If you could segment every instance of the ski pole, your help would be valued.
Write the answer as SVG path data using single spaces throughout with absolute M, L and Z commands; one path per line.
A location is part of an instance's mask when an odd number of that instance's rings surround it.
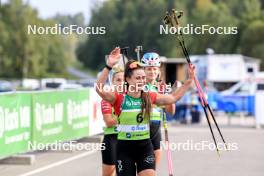
M 171 154 L 169 143 L 168 132 L 167 125 L 167 121 L 164 108 L 162 108 L 162 114 L 163 122 L 165 137 L 166 153 L 168 166 L 169 176 L 173 176 L 173 166 Z
M 212 111 L 209 104 L 206 99 L 204 95 L 204 93 L 196 76 L 194 78 L 195 85 L 197 89 L 199 98 L 205 114 L 207 120 L 208 126 L 209 124 L 210 131 L 216 147 L 217 153 L 220 156 L 219 150 L 217 145 L 213 130 L 212 129 L 211 122 L 210 122 L 207 110 L 209 110 L 209 112 L 221 137 L 221 138 L 225 145 L 225 146 L 227 150 L 227 146 L 223 136 Z M 178 20 L 183 14 L 183 12 L 181 11 L 175 11 L 173 8 L 172 13 L 172 15 L 169 14 L 169 12 L 166 12 L 166 16 L 164 18 L 164 23 L 173 27 L 178 27 L 179 25 L 179 20 Z M 178 32 L 177 38 L 181 47 L 185 57 L 189 66 L 190 67 L 192 63 L 191 62 L 188 52 L 185 46 L 183 35 L 181 30 L 179 29 L 181 28 L 177 28 Z
M 141 57 L 140 55 L 142 51 L 142 46 L 136 46 L 135 51 L 137 54 L 137 59 L 139 63 L 141 60 L 140 56 Z
M 162 117 L 164 129 L 165 140 L 166 150 L 166 155 L 167 159 L 168 167 L 169 176 L 173 176 L 173 165 L 171 153 L 168 133 L 167 121 L 165 113 L 165 107 L 162 107 Z M 165 84 L 163 84 L 161 85 L 163 89 L 162 93 L 164 94 L 166 90 L 166 88 Z
M 128 59 L 128 51 L 129 47 L 122 47 L 124 48 L 120 48 L 120 51 L 122 55 L 122 58 L 124 66 L 124 68 L 126 63 L 125 60 L 125 55 Z

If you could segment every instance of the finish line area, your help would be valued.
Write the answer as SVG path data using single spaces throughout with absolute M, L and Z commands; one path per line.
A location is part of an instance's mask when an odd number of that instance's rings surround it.
M 225 175 L 236 176 L 262 176 L 264 172 L 263 164 L 264 152 L 264 142 L 263 138 L 264 132 L 262 128 L 258 130 L 253 127 L 251 122 L 246 120 L 243 125 L 239 125 L 235 118 L 231 125 L 226 125 L 224 121 L 219 120 L 223 133 L 228 137 L 226 140 L 228 144 L 234 144 L 232 150 L 219 152 L 221 153 L 220 159 L 215 151 L 207 148 L 197 151 L 195 149 L 195 144 L 201 143 L 204 141 L 212 143 L 211 137 L 205 122 L 198 125 L 182 125 L 170 123 L 168 127 L 171 147 L 174 175 L 184 176 L 185 175 L 208 176 L 214 175 L 219 176 Z M 70 176 L 75 175 L 79 176 L 90 175 L 99 176 L 102 174 L 101 169 L 101 151 L 46 151 L 44 152 L 34 152 L 35 158 L 34 164 L 30 165 L 16 165 L 0 164 L 0 176 L 28 176 L 32 175 L 39 176 L 44 176 L 48 175 L 52 176 L 59 175 Z M 163 148 L 161 164 L 157 167 L 157 175 L 168 175 L 166 152 L 163 146 L 160 147 Z M 188 148 L 187 143 L 194 146 L 194 148 Z

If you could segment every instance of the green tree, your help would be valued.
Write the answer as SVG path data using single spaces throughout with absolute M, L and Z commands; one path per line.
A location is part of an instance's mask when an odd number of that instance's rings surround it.
M 241 41 L 241 50 L 242 54 L 262 59 L 262 69 L 264 69 L 264 38 L 259 36 L 264 36 L 264 21 L 260 20 L 256 21 L 255 21 L 249 24 L 249 26 L 243 33 L 243 35 Z
M 214 27 L 236 27 L 237 21 L 231 14 L 230 9 L 223 3 L 213 3 L 209 0 L 197 0 L 196 7 L 193 9 L 189 18 L 189 23 L 191 23 L 200 26 L 204 25 L 208 25 Z M 235 38 L 238 36 L 229 34 L 228 35 L 220 34 L 209 34 L 207 31 L 204 35 L 200 35 L 194 34 L 189 37 L 190 49 L 192 53 L 201 54 L 205 54 L 206 48 L 213 48 L 216 53 L 231 53 L 235 52 L 236 47 L 232 47 L 235 45 Z
M 178 10 L 184 10 L 184 15 L 181 20 L 182 27 L 188 24 L 194 24 L 195 26 L 208 25 L 216 27 L 238 27 L 238 34 L 234 35 L 205 34 L 203 35 L 185 35 L 186 43 L 187 48 L 190 54 L 204 54 L 207 48 L 213 48 L 216 53 L 242 53 L 249 56 L 254 56 L 258 58 L 262 58 L 262 54 L 260 51 L 264 48 L 259 42 L 254 42 L 249 46 L 244 46 L 241 42 L 242 38 L 247 38 L 246 35 L 250 35 L 247 31 L 249 26 L 256 20 L 263 20 L 263 9 L 259 0 L 246 0 L 242 1 L 238 0 L 231 1 L 225 0 L 197 0 L 193 2 L 192 0 L 180 1 L 171 0 L 167 1 L 161 0 L 122 0 L 118 1 L 114 0 L 108 0 L 93 10 L 91 20 L 88 26 L 105 26 L 107 33 L 104 35 L 93 35 L 87 36 L 87 40 L 80 45 L 77 50 L 77 55 L 78 59 L 91 69 L 96 70 L 102 67 L 104 63 L 104 55 L 109 53 L 114 46 L 129 46 L 134 47 L 137 45 L 143 45 L 144 51 L 155 50 L 161 54 L 170 57 L 177 57 L 182 56 L 182 52 L 177 41 L 175 36 L 171 35 L 159 35 L 159 25 L 162 24 L 162 19 L 166 10 L 174 7 Z M 247 55 L 244 51 L 247 47 L 251 48 Z M 132 50 L 129 54 L 135 56 Z
M 58 14 L 54 17 L 51 19 L 56 21 L 58 22 L 64 26 L 68 26 L 74 24 L 82 27 L 85 26 L 85 19 L 83 13 L 78 13 L 74 15 L 64 15 Z
M 0 15 L 1 19 L 0 24 L 0 61 L 1 63 L 0 76 L 13 78 L 36 77 L 41 77 L 51 73 L 57 73 L 61 74 L 65 73 L 66 68 L 69 63 L 69 59 L 68 50 L 65 50 L 65 43 L 68 43 L 63 36 L 55 35 L 51 35 L 28 34 L 28 25 L 34 25 L 43 27 L 52 26 L 56 23 L 50 20 L 43 20 L 38 18 L 37 11 L 32 8 L 27 4 L 23 4 L 22 0 L 9 0 L 8 4 L 4 4 L 0 10 Z
M 167 7 L 167 1 L 161 0 L 150 0 L 146 1 L 138 0 L 119 1 L 113 0 L 106 1 L 102 6 L 93 10 L 91 21 L 89 26 L 102 26 L 106 27 L 106 34 L 101 36 L 97 35 L 90 35 L 85 43 L 82 44 L 77 50 L 78 59 L 88 67 L 95 70 L 100 68 L 104 63 L 104 55 L 109 53 L 115 46 L 127 46 L 134 47 L 137 45 L 142 45 L 144 50 L 154 50 L 158 52 L 162 55 L 171 56 L 175 56 L 176 51 L 180 51 L 178 47 L 178 43 L 176 42 L 176 38 L 169 35 L 160 35 L 160 25 L 163 25 L 162 20 L 165 14 Z M 134 48 L 130 48 L 130 55 L 135 58 Z M 181 8 L 180 3 L 179 2 L 178 7 Z

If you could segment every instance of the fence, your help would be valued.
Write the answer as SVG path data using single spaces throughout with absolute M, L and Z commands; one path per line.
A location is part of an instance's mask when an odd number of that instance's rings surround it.
M 100 111 L 100 99 L 99 97 L 92 88 L 88 89 L 68 90 L 43 91 L 29 92 L 19 92 L 0 95 L 0 158 L 4 158 L 16 154 L 30 151 L 30 143 L 39 144 L 37 143 L 45 144 L 64 141 L 73 140 L 103 132 L 102 129 L 104 125 Z

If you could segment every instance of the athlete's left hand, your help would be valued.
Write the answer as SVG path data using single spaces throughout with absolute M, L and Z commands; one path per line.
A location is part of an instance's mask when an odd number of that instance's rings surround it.
M 118 64 L 118 62 L 120 58 L 120 49 L 121 48 L 117 47 L 113 50 L 112 51 L 109 56 L 107 62 L 108 66 L 113 67 L 117 62 Z

